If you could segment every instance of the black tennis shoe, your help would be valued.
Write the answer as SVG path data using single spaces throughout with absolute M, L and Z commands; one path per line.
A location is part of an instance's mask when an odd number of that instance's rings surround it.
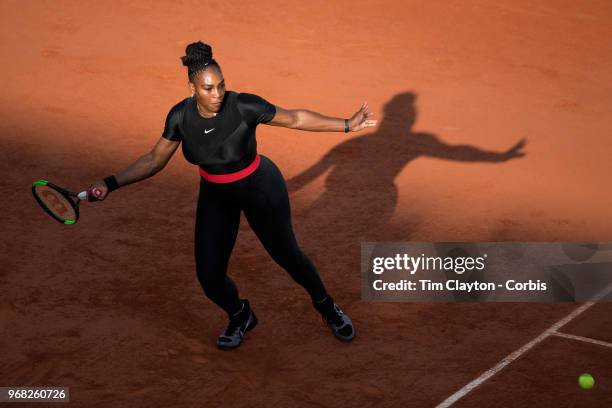
M 332 298 L 328 296 L 321 302 L 312 303 L 314 306 L 321 314 L 323 322 L 328 326 L 336 338 L 345 342 L 351 342 L 355 335 L 355 330 L 351 319 L 334 303 Z
M 217 346 L 222 349 L 233 349 L 238 347 L 241 343 L 242 339 L 246 333 L 257 325 L 258 321 L 253 311 L 252 311 L 248 300 L 243 299 L 243 309 L 234 316 L 231 317 L 229 324 L 223 333 L 217 338 Z

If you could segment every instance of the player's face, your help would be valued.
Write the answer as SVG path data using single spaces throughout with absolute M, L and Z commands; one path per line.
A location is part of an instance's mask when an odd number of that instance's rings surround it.
M 194 82 L 190 82 L 190 87 L 195 96 L 200 107 L 212 113 L 215 113 L 219 111 L 225 94 L 225 83 L 223 75 L 220 70 L 213 66 L 199 73 Z

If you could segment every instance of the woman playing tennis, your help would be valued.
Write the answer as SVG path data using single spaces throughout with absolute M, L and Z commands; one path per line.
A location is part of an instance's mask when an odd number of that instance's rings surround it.
M 314 265 L 300 250 L 293 232 L 288 194 L 283 177 L 274 163 L 266 157 L 257 153 L 255 132 L 259 123 L 308 131 L 335 132 L 357 131 L 376 125 L 366 103 L 349 119 L 328 117 L 305 109 L 288 110 L 272 104 L 256 95 L 226 90 L 224 78 L 219 64 L 213 59 L 211 46 L 200 42 L 189 44 L 182 61 L 188 70 L 188 82 L 192 95 L 172 107 L 167 116 L 163 134 L 151 151 L 138 159 L 124 170 L 92 185 L 89 189 L 95 200 L 104 200 L 108 194 L 118 188 L 150 177 L 162 170 L 181 143 L 184 156 L 190 163 L 197 165 L 201 177 L 195 224 L 195 255 L 197 276 L 206 296 L 224 310 L 230 319 L 228 325 L 216 341 L 220 348 L 229 349 L 238 347 L 245 333 L 256 326 L 257 320 L 248 300 L 240 298 L 236 285 L 227 274 L 228 262 L 237 236 L 241 211 L 269 254 L 310 295 L 314 307 L 337 338 L 343 341 L 352 341 L 356 332 L 351 319 L 337 306 L 325 287 Z

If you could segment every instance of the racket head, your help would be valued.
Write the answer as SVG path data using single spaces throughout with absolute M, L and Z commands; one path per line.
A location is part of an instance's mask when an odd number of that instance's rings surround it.
M 75 224 L 79 218 L 79 199 L 73 200 L 72 197 L 77 195 L 68 191 L 45 180 L 37 180 L 32 185 L 32 192 L 36 200 L 46 213 L 59 222 L 68 225 Z

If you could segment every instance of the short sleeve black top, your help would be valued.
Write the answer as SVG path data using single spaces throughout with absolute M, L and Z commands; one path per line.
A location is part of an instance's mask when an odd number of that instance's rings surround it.
M 195 97 L 187 98 L 172 107 L 167 116 L 162 137 L 172 141 L 182 141 L 182 148 L 185 158 L 191 163 L 201 167 L 209 174 L 225 174 L 235 172 L 246 168 L 255 158 L 257 154 L 255 133 L 256 127 L 259 123 L 266 123 L 272 120 L 276 113 L 276 107 L 257 95 L 227 91 L 218 114 L 211 118 L 204 118 L 198 112 Z

